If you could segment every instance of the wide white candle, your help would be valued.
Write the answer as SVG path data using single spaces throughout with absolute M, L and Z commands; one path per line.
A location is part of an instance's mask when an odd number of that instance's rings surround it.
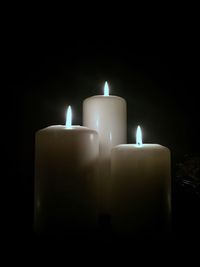
M 71 107 L 68 108 L 66 125 L 57 125 L 48 127 L 38 131 L 36 134 L 35 155 L 35 215 L 36 231 L 55 235 L 59 234 L 64 235 L 71 232 L 84 231 L 95 225 L 97 212 L 96 205 L 96 180 L 95 182 L 97 162 L 99 151 L 99 146 L 98 135 L 96 131 L 84 127 L 71 125 Z
M 110 165 L 110 159 L 111 149 L 115 146 L 119 144 L 126 143 L 127 139 L 127 115 L 126 101 L 122 98 L 117 96 L 109 95 L 109 89 L 107 81 L 104 87 L 104 95 L 98 95 L 90 97 L 84 100 L 83 105 L 83 125 L 97 131 L 99 135 L 100 146 L 99 175 L 99 201 L 100 213 L 109 213 L 109 201 Z
M 132 234 L 138 237 L 152 235 L 157 237 L 169 230 L 170 212 L 170 152 L 168 148 L 157 144 L 142 144 L 142 136 L 140 127 L 138 127 L 136 144 L 126 144 L 117 146 L 112 150 L 111 161 L 112 185 L 112 198 L 111 219 L 114 229 L 118 232 L 124 234 Z

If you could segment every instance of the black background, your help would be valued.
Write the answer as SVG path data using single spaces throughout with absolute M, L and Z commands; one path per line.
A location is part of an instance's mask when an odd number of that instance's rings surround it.
M 34 28 L 34 23 L 26 25 L 25 20 L 18 19 L 16 25 L 13 20 L 6 39 L 6 46 L 4 53 L 6 60 L 4 65 L 6 86 L 1 102 L 8 109 L 6 122 L 11 129 L 5 133 L 9 139 L 5 155 L 9 162 L 7 170 L 9 184 L 13 197 L 8 197 L 9 211 L 10 215 L 9 226 L 13 233 L 27 242 L 34 240 L 33 227 L 33 197 L 34 175 L 34 136 L 36 131 L 46 126 L 65 123 L 65 117 L 66 107 L 70 104 L 73 110 L 73 124 L 82 124 L 82 102 L 85 98 L 93 95 L 102 94 L 105 80 L 109 82 L 111 94 L 120 96 L 126 99 L 128 111 L 128 143 L 135 143 L 135 131 L 138 124 L 142 126 L 144 143 L 157 143 L 168 147 L 172 154 L 172 179 L 175 177 L 174 169 L 177 163 L 182 160 L 185 154 L 199 155 L 199 101 L 198 92 L 199 88 L 198 75 L 199 54 L 197 48 L 195 28 L 186 29 L 185 25 L 173 27 L 173 31 L 162 32 L 163 28 L 154 35 L 151 31 L 136 33 L 143 26 L 136 24 L 130 24 L 130 30 L 126 27 L 115 25 L 104 32 L 94 27 L 88 37 L 83 28 L 77 33 L 77 27 L 71 22 L 71 26 L 53 36 L 51 27 Z M 195 239 L 199 236 L 198 219 L 198 205 L 196 199 L 186 208 L 187 196 L 180 199 L 174 195 L 175 222 L 174 239 L 181 242 L 190 239 Z M 89 21 L 90 27 L 93 21 Z M 184 220 L 190 216 L 190 220 Z

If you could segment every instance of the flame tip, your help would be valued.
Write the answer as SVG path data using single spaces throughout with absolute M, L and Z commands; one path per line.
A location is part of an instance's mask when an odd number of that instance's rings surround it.
M 66 116 L 66 128 L 71 128 L 72 124 L 72 110 L 70 104 L 67 109 Z
M 136 143 L 139 147 L 140 146 L 143 144 L 142 141 L 142 133 L 140 125 L 138 125 L 136 133 Z
M 104 96 L 109 96 L 109 88 L 108 83 L 109 82 L 105 81 L 104 88 Z

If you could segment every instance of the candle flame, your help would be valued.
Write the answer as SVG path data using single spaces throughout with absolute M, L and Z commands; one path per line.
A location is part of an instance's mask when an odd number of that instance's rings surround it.
M 142 132 L 140 126 L 137 127 L 136 136 L 136 143 L 138 146 L 142 146 Z
M 66 128 L 71 128 L 72 124 L 72 110 L 70 105 L 67 110 L 66 119 Z
M 109 87 L 107 82 L 106 80 L 104 87 L 104 96 L 109 96 Z

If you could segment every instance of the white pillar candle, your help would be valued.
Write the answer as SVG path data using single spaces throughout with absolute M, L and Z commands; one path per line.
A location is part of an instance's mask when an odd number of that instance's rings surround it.
M 137 138 L 136 145 L 132 144 L 126 144 L 117 146 L 112 150 L 111 161 L 112 187 L 112 198 L 111 219 L 113 227 L 118 233 L 125 234 L 132 234 L 138 237 L 152 235 L 157 236 L 169 229 L 170 209 L 170 185 L 171 181 L 170 174 L 170 152 L 168 148 L 157 144 L 142 144 L 142 135 L 140 127 L 137 128 Z
M 127 120 L 126 101 L 122 98 L 117 96 L 109 95 L 109 87 L 106 81 L 104 88 L 104 95 L 98 95 L 90 97 L 84 100 L 83 105 L 83 125 L 97 131 L 99 135 L 100 146 L 99 175 L 99 203 L 100 213 L 109 213 L 109 201 L 110 165 L 110 159 L 111 149 L 115 146 L 119 144 L 126 143 L 127 139 Z
M 99 144 L 97 132 L 85 127 L 71 125 L 71 107 L 68 108 L 66 125 L 57 125 L 48 127 L 38 131 L 36 134 L 35 155 L 35 215 L 36 231 L 51 234 L 63 234 L 75 231 L 83 231 L 95 225 L 97 212 L 96 205 L 96 183 L 95 179 L 97 163 L 99 151 Z

